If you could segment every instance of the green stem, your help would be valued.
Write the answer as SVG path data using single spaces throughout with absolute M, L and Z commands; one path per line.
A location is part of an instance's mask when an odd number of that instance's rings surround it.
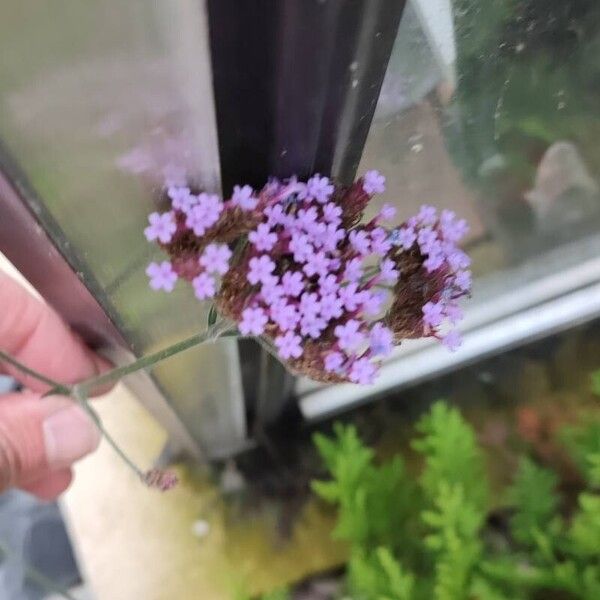
M 103 374 L 85 380 L 78 384 L 78 387 L 87 393 L 106 384 L 116 381 L 129 374 L 154 365 L 172 356 L 208 341 L 215 340 L 220 336 L 225 334 L 233 326 L 229 322 L 222 320 L 207 328 L 204 332 L 197 334 L 161 350 L 142 357 L 129 364 L 115 368 Z
M 70 387 L 53 380 L 25 366 L 8 354 L 0 350 L 0 358 L 1 360 L 10 364 L 23 373 L 40 381 L 52 387 L 56 393 L 70 395 L 71 391 Z
M 76 385 L 73 390 L 73 395 L 80 405 L 92 419 L 105 439 L 109 444 L 128 466 L 143 480 L 144 473 L 127 455 L 104 427 L 98 414 L 90 404 L 87 397 L 86 392 L 80 385 Z

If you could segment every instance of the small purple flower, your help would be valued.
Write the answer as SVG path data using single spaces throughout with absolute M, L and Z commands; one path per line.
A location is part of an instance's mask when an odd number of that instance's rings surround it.
M 303 274 L 298 271 L 293 272 L 288 270 L 282 277 L 282 288 L 284 293 L 289 296 L 296 298 L 304 291 L 305 286 Z
M 382 207 L 377 217 L 377 221 L 387 221 L 393 219 L 397 213 L 397 209 L 392 205 L 386 202 Z
M 194 289 L 195 295 L 200 301 L 205 299 L 214 297 L 216 290 L 215 285 L 215 281 L 212 277 L 205 273 L 202 273 L 196 277 L 192 280 L 192 284 Z
M 279 284 L 279 278 L 272 275 L 264 279 L 261 286 L 261 295 L 267 305 L 273 305 L 282 299 L 284 295 L 284 291 L 283 286 Z
M 339 325 L 335 327 L 334 332 L 338 340 L 339 345 L 341 349 L 350 351 L 354 349 L 365 341 L 365 335 L 360 331 L 361 323 L 357 320 L 351 319 L 344 325 Z
M 154 262 L 149 264 L 146 270 L 146 273 L 150 279 L 149 285 L 154 290 L 164 289 L 167 293 L 172 291 L 178 278 L 177 274 L 173 271 L 171 263 L 168 261 L 164 261 L 159 264 Z
M 325 229 L 322 242 L 324 249 L 330 252 L 335 252 L 338 244 L 345 236 L 345 231 L 342 229 L 338 229 L 336 224 L 328 224 Z
M 336 227 L 340 224 L 341 220 L 342 210 L 339 206 L 331 202 L 328 203 L 323 206 L 323 218 L 327 223 L 335 225 Z
M 311 314 L 303 316 L 300 323 L 301 327 L 300 331 L 302 335 L 306 336 L 307 335 L 314 339 L 318 338 L 323 330 L 327 325 L 326 321 L 314 315 Z
M 455 324 L 460 321 L 463 317 L 463 312 L 457 304 L 453 303 L 450 303 L 445 305 L 445 314 L 452 324 Z
M 283 331 L 293 330 L 300 319 L 298 312 L 294 306 L 285 302 L 286 301 L 282 300 L 277 302 L 271 306 L 270 314 L 271 318 L 279 327 Z
M 306 183 L 306 188 L 305 193 L 307 197 L 314 198 L 318 203 L 324 204 L 328 201 L 334 190 L 334 186 L 330 182 L 329 178 L 321 176 L 318 174 L 309 179 Z
M 460 334 L 457 330 L 451 330 L 442 338 L 442 342 L 449 350 L 453 352 L 457 350 L 461 346 L 462 342 L 462 338 Z
M 286 333 L 275 338 L 275 345 L 277 346 L 280 357 L 284 359 L 295 358 L 299 358 L 303 352 L 301 345 L 301 336 L 295 335 L 293 331 L 287 331 Z
M 166 244 L 170 242 L 177 228 L 173 214 L 174 213 L 169 212 L 162 214 L 155 212 L 149 215 L 148 220 L 150 224 L 144 231 L 145 236 L 148 241 L 153 241 L 158 239 L 161 243 Z
M 399 277 L 399 271 L 395 268 L 395 264 L 393 260 L 386 258 L 381 262 L 380 269 L 380 276 L 383 281 L 389 284 L 395 284 Z
M 339 318 L 343 313 L 343 304 L 336 294 L 328 294 L 322 296 L 320 301 L 321 309 L 321 316 L 327 321 L 328 321 L 334 318 Z
M 324 366 L 326 371 L 331 372 L 338 372 L 341 368 L 344 361 L 344 357 L 342 353 L 334 351 L 327 353 L 324 362 Z
M 272 227 L 279 225 L 288 226 L 288 225 L 292 219 L 284 210 L 280 204 L 278 204 L 265 208 L 264 213 L 268 220 L 268 224 Z
M 428 258 L 424 261 L 423 265 L 426 269 L 428 273 L 432 273 L 438 269 L 442 266 L 444 262 L 444 258 L 441 252 L 434 252 L 429 254 Z
M 314 253 L 314 249 L 307 235 L 297 233 L 293 233 L 288 247 L 293 254 L 295 262 L 302 263 L 307 261 Z
M 390 355 L 393 349 L 393 334 L 391 330 L 380 322 L 377 322 L 372 328 L 369 336 L 370 348 L 373 355 L 378 356 L 386 357 Z
M 262 223 L 258 225 L 256 230 L 249 233 L 248 240 L 254 245 L 257 250 L 262 251 L 271 251 L 277 240 L 277 235 L 271 231 L 270 225 Z
M 316 294 L 314 293 L 304 292 L 300 299 L 300 311 L 302 316 L 311 315 L 317 315 L 321 309 L 321 305 Z
M 417 239 L 417 235 L 415 231 L 412 227 L 402 227 L 391 232 L 390 239 L 391 243 L 395 246 L 400 246 L 407 250 L 411 249 Z
M 354 361 L 350 370 L 349 377 L 352 382 L 364 385 L 373 384 L 377 370 L 375 365 L 367 358 L 361 358 Z
M 321 295 L 336 294 L 340 286 L 338 281 L 335 275 L 329 274 L 319 278 L 320 291 Z
M 423 315 L 423 323 L 428 326 L 432 327 L 436 327 L 440 325 L 443 319 L 444 313 L 444 305 L 440 302 L 434 302 L 430 301 L 425 304 L 422 309 Z
M 449 242 L 455 243 L 461 240 L 469 231 L 469 224 L 463 219 L 456 219 L 456 216 L 454 212 L 449 210 L 442 210 L 440 217 L 440 225 L 444 239 Z
M 361 298 L 362 311 L 367 315 L 377 315 L 380 311 L 383 304 L 386 299 L 386 295 L 384 291 L 374 292 L 367 290 L 360 292 Z
M 223 275 L 229 270 L 229 261 L 232 255 L 232 252 L 226 244 L 210 243 L 205 249 L 199 261 L 201 265 L 205 267 L 206 271 L 210 273 L 217 273 Z
M 167 194 L 172 202 L 172 208 L 186 213 L 197 200 L 195 196 L 192 195 L 190 189 L 187 187 L 172 186 L 167 189 Z
M 440 250 L 441 248 L 438 237 L 436 231 L 428 227 L 425 227 L 418 232 L 417 240 L 420 247 L 422 253 L 426 254 L 430 254 Z
M 206 230 L 216 223 L 223 209 L 223 204 L 219 199 L 217 195 L 213 195 L 202 193 L 198 196 L 198 201 L 195 205 L 191 207 L 187 214 L 186 225 L 193 230 L 197 236 L 203 236 Z
M 249 185 L 245 185 L 242 187 L 236 185 L 231 199 L 232 204 L 239 207 L 243 210 L 250 211 L 255 209 L 259 200 L 253 196 L 254 191 Z
M 432 225 L 436 222 L 437 216 L 437 212 L 434 206 L 427 205 L 422 205 L 419 212 L 416 216 L 416 220 L 423 225 Z
M 385 190 L 385 184 L 386 178 L 376 170 L 371 170 L 366 172 L 363 178 L 363 190 L 368 194 L 383 193 Z
M 360 293 L 356 291 L 358 287 L 356 283 L 352 283 L 340 287 L 338 293 L 340 299 L 343 303 L 346 308 L 350 311 L 354 311 L 358 306 L 361 300 Z
M 362 278 L 363 274 L 362 263 L 362 258 L 356 257 L 347 262 L 346 267 L 344 273 L 344 279 L 350 282 L 357 282 Z
M 370 242 L 369 237 L 366 231 L 362 230 L 352 230 L 349 234 L 349 240 L 354 249 L 361 255 L 365 256 L 369 254 L 370 246 Z
M 262 308 L 256 307 L 258 308 L 246 308 L 242 313 L 242 319 L 238 325 L 239 331 L 244 335 L 253 335 L 257 336 L 262 334 L 268 321 L 268 318 L 265 312 Z
M 303 271 L 305 272 L 307 276 L 311 277 L 315 275 L 326 275 L 328 271 L 329 265 L 330 260 L 326 256 L 324 252 L 318 251 L 320 252 L 313 253 L 308 259 L 303 267 Z
M 312 206 L 306 209 L 299 209 L 296 218 L 296 225 L 308 233 L 312 232 L 312 226 L 316 223 L 317 219 L 317 212 L 316 207 Z
M 371 252 L 382 257 L 386 255 L 389 251 L 392 244 L 388 238 L 388 234 L 386 230 L 380 227 L 377 227 L 371 231 Z
M 469 267 L 471 263 L 470 257 L 460 249 L 455 248 L 447 250 L 446 258 L 451 268 L 456 271 L 460 269 L 465 269 Z
M 275 263 L 266 255 L 260 255 L 262 256 L 250 259 L 249 264 L 249 270 L 247 276 L 247 280 L 252 284 L 258 284 L 259 282 L 263 283 L 267 281 L 275 268 Z
M 454 284 L 462 291 L 466 292 L 470 290 L 472 285 L 472 278 L 471 271 L 466 270 L 464 271 L 459 271 L 455 276 L 454 280 Z

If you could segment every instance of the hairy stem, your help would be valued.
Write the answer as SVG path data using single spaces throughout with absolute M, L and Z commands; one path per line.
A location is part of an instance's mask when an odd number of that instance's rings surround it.
M 215 323 L 204 331 L 156 352 L 142 357 L 129 364 L 115 368 L 103 374 L 85 380 L 79 383 L 78 387 L 83 390 L 88 394 L 95 389 L 109 383 L 119 380 L 125 376 L 145 368 L 150 367 L 164 360 L 184 351 L 206 342 L 215 340 L 226 333 L 233 326 L 229 322 L 222 320 Z
M 143 479 L 144 473 L 128 456 L 104 427 L 102 422 L 99 416 L 95 410 L 90 404 L 85 390 L 80 385 L 76 385 L 73 390 L 73 395 L 80 405 L 92 419 L 105 439 L 126 464 L 134 471 L 137 476 Z

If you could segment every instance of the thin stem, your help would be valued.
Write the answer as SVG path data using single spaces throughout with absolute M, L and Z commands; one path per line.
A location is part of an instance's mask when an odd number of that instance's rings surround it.
M 58 393 L 70 395 L 71 391 L 70 387 L 53 380 L 25 366 L 8 354 L 0 350 L 0 358 L 1 360 L 10 364 L 23 373 L 40 381 L 52 387 L 55 392 Z
M 109 444 L 121 458 L 135 473 L 139 477 L 143 480 L 144 473 L 128 456 L 104 427 L 99 415 L 89 403 L 85 390 L 78 385 L 73 388 L 73 395 L 80 405 L 93 420 L 103 436 Z
M 207 328 L 204 332 L 197 334 L 161 350 L 142 357 L 129 364 L 113 369 L 101 375 L 87 379 L 80 383 L 78 387 L 85 390 L 86 394 L 94 389 L 115 381 L 129 374 L 154 365 L 174 355 L 189 349 L 209 340 L 215 340 L 221 335 L 225 334 L 232 324 L 226 321 L 222 320 Z

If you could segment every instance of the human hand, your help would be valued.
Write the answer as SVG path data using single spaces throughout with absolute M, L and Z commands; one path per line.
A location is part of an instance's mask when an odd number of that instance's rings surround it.
M 71 464 L 94 450 L 100 441 L 100 434 L 92 420 L 72 399 L 58 396 L 40 397 L 49 387 L 34 378 L 24 375 L 12 366 L 0 362 L 0 372 L 8 374 L 19 380 L 25 388 L 23 392 L 0 395 L 0 493 L 10 487 L 18 487 L 46 500 L 53 499 L 68 487 L 72 478 Z M 109 369 L 110 364 L 90 350 L 50 307 L 31 295 L 13 279 L 0 271 L 0 348 L 28 367 L 57 381 L 71 384 Z

